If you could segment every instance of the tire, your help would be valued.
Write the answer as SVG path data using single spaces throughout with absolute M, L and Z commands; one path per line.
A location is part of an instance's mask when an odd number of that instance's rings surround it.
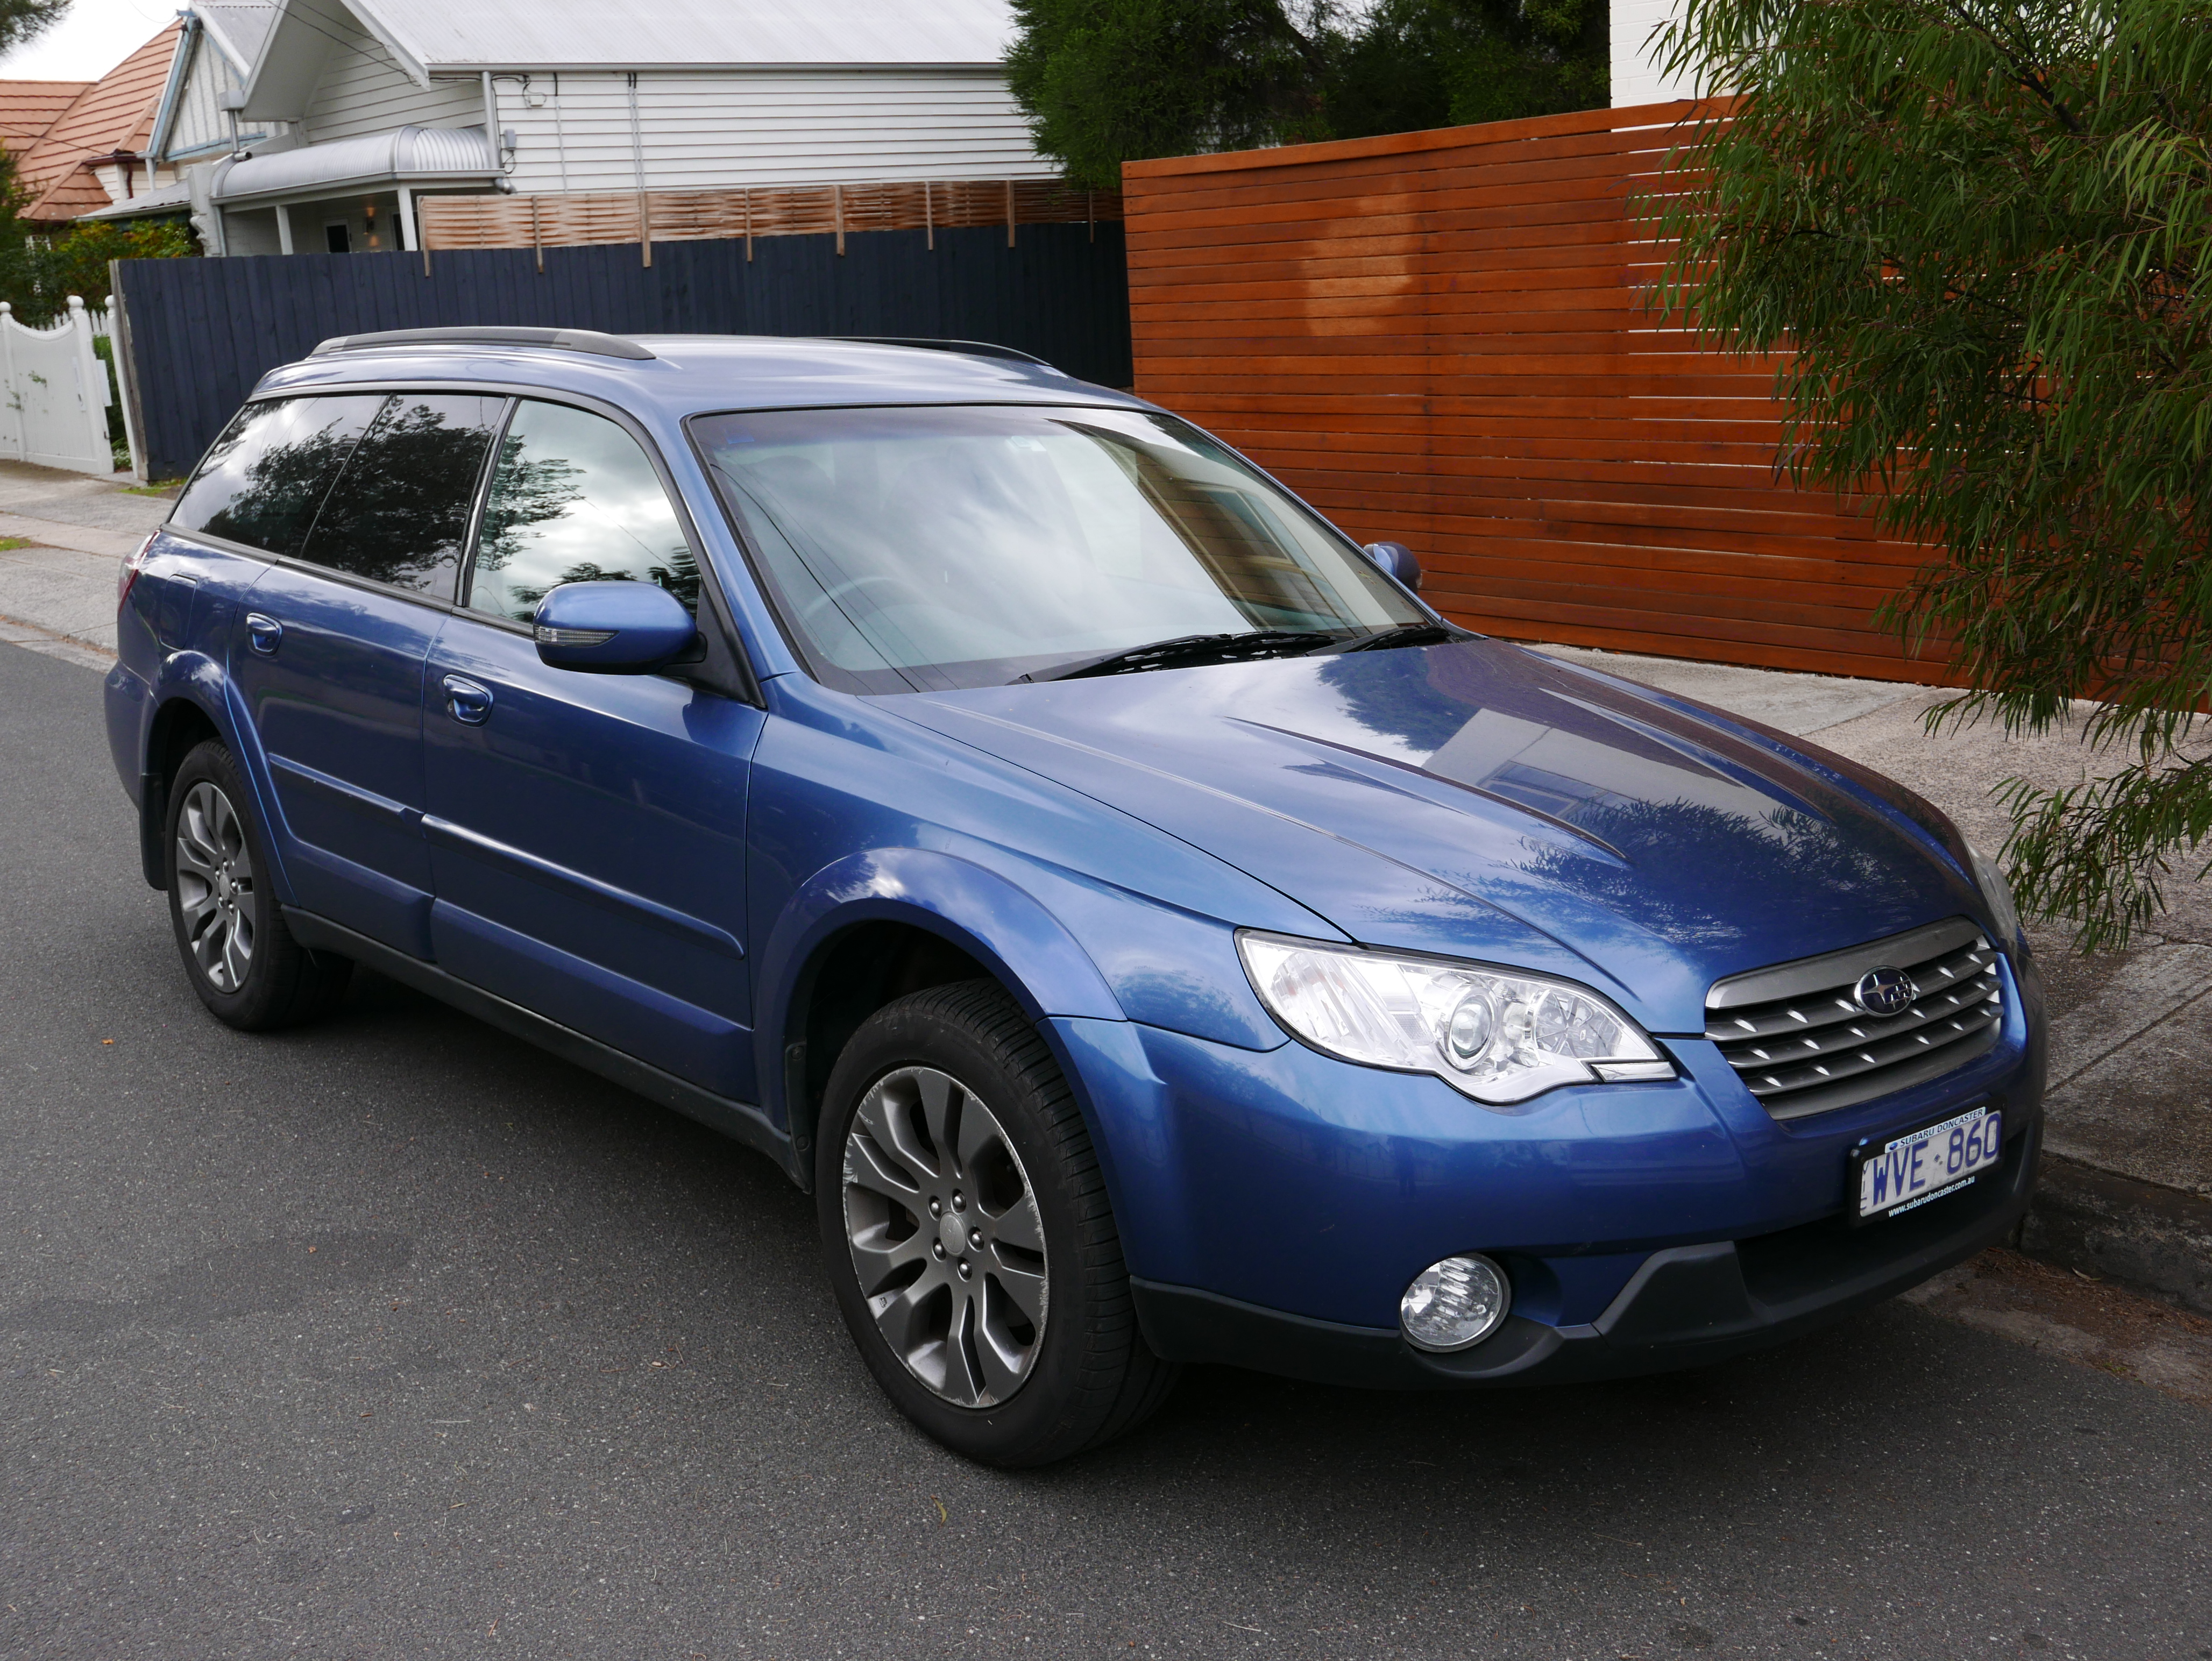
M 270 881 L 266 840 L 253 819 L 250 799 L 229 751 L 218 742 L 209 739 L 190 751 L 170 785 L 164 827 L 164 863 L 173 929 L 188 979 L 204 1004 L 224 1023 L 244 1031 L 271 1030 L 311 1018 L 334 1004 L 343 994 L 354 966 L 343 956 L 306 951 L 291 937 Z
M 1044 1464 L 1104 1444 L 1137 1427 L 1164 1400 L 1180 1372 L 1145 1345 L 1096 1153 L 1066 1082 L 1042 1039 L 1001 986 L 986 979 L 930 989 L 890 1003 L 860 1027 L 837 1060 L 828 1084 L 816 1152 L 817 1197 L 825 1265 L 849 1330 L 875 1379 L 902 1411 L 945 1447 L 984 1464 L 1010 1469 Z

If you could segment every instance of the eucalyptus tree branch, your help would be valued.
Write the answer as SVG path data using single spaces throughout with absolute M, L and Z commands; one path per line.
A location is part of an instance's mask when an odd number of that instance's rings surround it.
M 1972 15 L 1959 0 L 1945 0 L 1942 9 L 1963 27 L 1989 41 L 2011 71 L 2015 82 L 2044 100 L 2069 133 L 2079 136 L 2084 130 L 2070 111 L 2051 90 L 2046 81 L 2028 64 L 2014 55 L 2000 34 Z

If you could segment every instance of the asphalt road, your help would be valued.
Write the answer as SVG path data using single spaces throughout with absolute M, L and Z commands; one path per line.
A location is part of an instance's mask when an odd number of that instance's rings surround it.
M 2212 1658 L 2212 1420 L 2199 1408 L 1895 1304 L 1785 1349 L 1697 1375 L 1540 1393 L 1401 1397 L 1322 1390 L 1224 1369 L 1195 1369 L 1153 1424 L 1103 1455 L 1035 1474 L 998 1475 L 946 1456 L 890 1412 L 850 1349 L 816 1266 L 810 1204 L 757 1157 L 381 979 L 366 977 L 329 1023 L 273 1039 L 234 1035 L 202 1013 L 176 964 L 163 901 L 137 877 L 132 823 L 109 767 L 91 670 L 0 646 L 0 1656 L 177 1658 L 1109 1656 L 1654 1658 L 1665 1656 Z

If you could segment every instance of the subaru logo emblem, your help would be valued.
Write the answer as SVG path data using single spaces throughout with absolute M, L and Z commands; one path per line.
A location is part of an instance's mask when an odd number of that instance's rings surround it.
M 1868 972 L 1858 980 L 1854 991 L 1855 1003 L 1869 1015 L 1888 1018 L 1902 1013 L 1918 999 L 1919 989 L 1905 972 L 1892 966 L 1880 966 Z

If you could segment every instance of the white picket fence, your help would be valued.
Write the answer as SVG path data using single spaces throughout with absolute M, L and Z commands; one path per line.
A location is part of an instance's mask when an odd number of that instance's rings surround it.
M 106 412 L 112 400 L 107 369 L 94 350 L 94 338 L 107 332 L 106 313 L 89 312 L 80 297 L 71 295 L 64 320 L 50 329 L 31 329 L 16 322 L 8 302 L 0 301 L 0 458 L 105 476 L 115 470 Z

